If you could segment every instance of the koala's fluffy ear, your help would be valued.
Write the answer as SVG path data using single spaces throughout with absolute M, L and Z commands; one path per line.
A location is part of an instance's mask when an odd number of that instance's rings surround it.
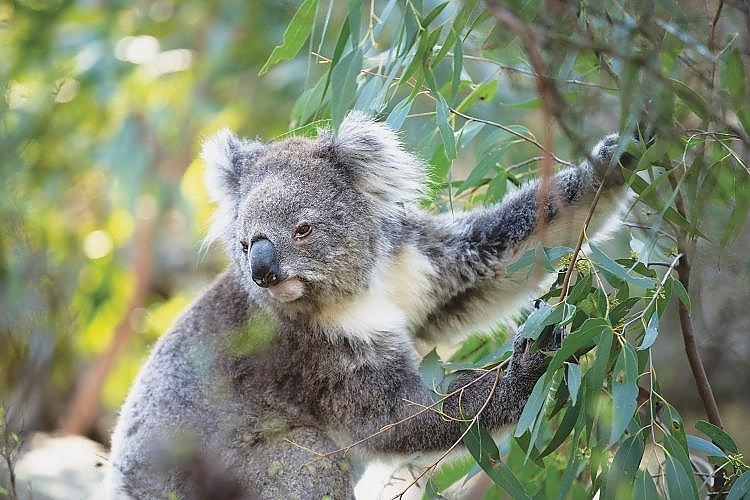
M 209 198 L 218 205 L 205 241 L 209 243 L 222 236 L 226 236 L 227 231 L 236 216 L 243 174 L 265 149 L 265 145 L 257 141 L 251 141 L 238 138 L 228 129 L 222 129 L 203 143 L 201 156 L 206 164 L 205 181 Z
M 338 161 L 350 168 L 362 189 L 387 205 L 391 206 L 395 203 L 416 201 L 422 194 L 424 186 L 425 168 L 421 160 L 404 149 L 395 132 L 382 123 L 376 122 L 359 111 L 352 111 L 343 120 L 336 135 L 328 138 L 331 142 L 330 146 Z

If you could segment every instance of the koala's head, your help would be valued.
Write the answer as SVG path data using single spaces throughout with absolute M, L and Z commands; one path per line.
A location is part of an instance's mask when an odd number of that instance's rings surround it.
M 336 135 L 322 130 L 316 139 L 294 137 L 271 143 L 240 139 L 225 129 L 205 142 L 202 155 L 207 165 L 206 181 L 210 198 L 219 205 L 207 240 L 223 239 L 232 261 L 241 271 L 249 287 L 274 306 L 292 308 L 331 302 L 366 289 L 378 257 L 389 250 L 388 235 L 383 234 L 387 222 L 398 214 L 403 204 L 417 199 L 422 189 L 424 170 L 419 160 L 405 151 L 394 133 L 384 125 L 374 122 L 357 112 L 352 112 L 343 121 Z

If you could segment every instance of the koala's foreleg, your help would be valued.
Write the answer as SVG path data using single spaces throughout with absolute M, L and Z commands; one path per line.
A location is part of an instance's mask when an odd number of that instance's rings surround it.
M 368 398 L 352 398 L 345 414 L 357 424 L 348 427 L 358 429 L 360 434 L 351 437 L 364 440 L 364 447 L 377 452 L 407 454 L 420 451 L 445 450 L 461 439 L 465 426 L 475 421 L 491 432 L 517 420 L 537 381 L 544 373 L 548 359 L 541 351 L 531 351 L 530 341 L 518 337 L 514 343 L 514 352 L 507 368 L 502 372 L 492 370 L 488 372 L 474 371 L 462 373 L 450 386 L 442 404 L 435 404 L 435 393 L 423 383 L 415 369 L 401 368 L 402 373 L 383 371 L 373 372 L 367 378 Z M 555 349 L 559 343 L 559 338 L 552 336 L 542 348 Z M 372 405 L 377 405 L 377 411 L 373 411 Z M 354 387 L 355 394 L 361 390 Z
M 450 214 L 420 221 L 419 246 L 430 258 L 434 279 L 432 289 L 434 307 L 417 330 L 417 337 L 436 338 L 454 336 L 456 331 L 491 325 L 511 311 L 515 311 L 549 278 L 544 273 L 508 272 L 508 267 L 526 252 L 537 245 L 574 247 L 584 227 L 595 196 L 601 185 L 602 191 L 587 230 L 588 237 L 604 234 L 617 218 L 627 198 L 623 174 L 613 158 L 618 139 L 613 135 L 602 140 L 592 151 L 589 159 L 577 166 L 565 169 L 545 182 L 531 182 L 492 207 L 454 215 Z M 634 158 L 624 154 L 621 162 L 630 167 Z

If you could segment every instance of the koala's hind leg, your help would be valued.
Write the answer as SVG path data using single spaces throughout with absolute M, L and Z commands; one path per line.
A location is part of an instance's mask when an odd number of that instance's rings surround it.
M 314 499 L 329 498 L 333 500 L 353 500 L 353 488 L 351 484 L 349 461 L 339 453 L 329 457 L 322 455 L 338 448 L 324 433 L 312 428 L 295 428 L 282 437 L 277 437 L 254 446 L 242 467 L 254 483 L 260 499 Z

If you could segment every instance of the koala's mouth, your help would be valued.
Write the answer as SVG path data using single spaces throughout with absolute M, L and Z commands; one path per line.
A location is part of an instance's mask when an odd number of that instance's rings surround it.
M 281 302 L 291 302 L 302 297 L 304 293 L 304 285 L 302 281 L 295 277 L 291 277 L 282 281 L 277 284 L 267 288 L 270 295 L 275 299 Z

